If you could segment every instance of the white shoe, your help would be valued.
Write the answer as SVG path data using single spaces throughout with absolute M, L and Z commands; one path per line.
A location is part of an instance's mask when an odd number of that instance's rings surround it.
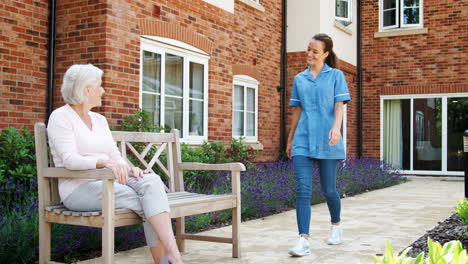
M 337 245 L 342 243 L 343 230 L 341 225 L 332 225 L 330 229 L 329 236 L 327 242 L 327 244 L 332 245 Z
M 300 238 L 296 244 L 295 247 L 291 248 L 288 253 L 292 256 L 300 257 L 310 255 L 310 245 L 308 240 L 303 237 L 300 237 Z

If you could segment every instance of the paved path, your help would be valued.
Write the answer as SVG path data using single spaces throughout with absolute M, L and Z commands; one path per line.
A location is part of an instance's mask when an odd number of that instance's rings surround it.
M 375 263 L 372 256 L 384 251 L 386 240 L 390 241 L 395 251 L 399 251 L 410 244 L 438 223 L 452 214 L 458 200 L 464 196 L 463 182 L 436 178 L 411 178 L 410 182 L 399 185 L 346 198 L 342 200 L 342 219 L 344 231 L 344 243 L 337 246 L 330 246 L 325 243 L 329 227 L 329 213 L 325 203 L 312 206 L 311 238 L 312 256 L 300 258 L 293 258 L 288 256 L 287 251 L 297 241 L 295 212 L 294 210 L 255 220 L 243 222 L 241 226 L 242 250 L 242 259 L 231 259 L 231 246 L 226 244 L 192 241 L 186 241 L 186 250 L 183 254 L 184 262 L 188 264 L 209 263 L 243 264 L 298 263 L 331 264 L 356 264 L 366 260 L 371 263 Z M 148 248 L 144 247 L 116 254 L 116 264 L 133 263 L 147 264 L 152 263 Z M 231 227 L 229 226 L 205 232 L 205 234 L 230 236 Z M 78 263 L 86 264 L 100 263 L 98 258 Z

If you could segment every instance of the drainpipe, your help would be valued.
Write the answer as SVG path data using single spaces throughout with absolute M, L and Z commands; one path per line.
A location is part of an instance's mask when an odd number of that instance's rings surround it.
M 287 75 L 287 52 L 286 48 L 287 32 L 286 33 L 287 27 L 287 0 L 282 0 L 282 32 L 281 49 L 280 72 L 280 84 L 277 88 L 280 93 L 280 152 L 285 151 L 286 147 L 286 97 Z
M 47 110 L 46 123 L 47 123 L 51 113 L 53 109 L 54 87 L 54 74 L 55 68 L 54 70 L 55 50 L 55 23 L 56 17 L 55 13 L 56 9 L 56 4 L 55 0 L 49 0 L 49 10 L 50 14 L 49 19 L 49 23 L 48 46 L 48 57 L 47 80 Z
M 362 75 L 362 16 L 362 5 L 361 0 L 358 0 L 357 3 L 357 79 L 358 101 L 357 117 L 358 133 L 358 157 L 361 158 L 363 154 L 363 136 L 362 132 L 363 128 L 362 124 L 363 120 L 362 118 L 363 112 L 362 105 L 363 98 Z

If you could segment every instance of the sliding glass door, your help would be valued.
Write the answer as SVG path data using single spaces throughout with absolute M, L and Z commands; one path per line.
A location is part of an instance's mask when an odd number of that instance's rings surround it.
M 468 127 L 468 95 L 458 96 L 443 95 L 439 96 L 429 95 L 425 98 L 422 94 L 413 96 L 393 96 L 397 98 L 389 96 L 382 98 L 381 156 L 384 161 L 405 172 L 419 174 L 435 174 L 457 175 L 463 172 L 463 133 Z
M 430 98 L 426 99 L 414 99 L 413 104 L 413 170 L 423 170 L 440 171 L 442 168 L 442 158 L 441 160 L 442 152 L 441 147 L 442 133 L 441 98 Z
M 463 163 L 464 165 L 463 142 L 463 134 L 466 129 L 468 129 L 468 97 L 448 97 L 447 100 L 447 135 L 448 133 L 447 142 L 447 171 L 464 171 Z

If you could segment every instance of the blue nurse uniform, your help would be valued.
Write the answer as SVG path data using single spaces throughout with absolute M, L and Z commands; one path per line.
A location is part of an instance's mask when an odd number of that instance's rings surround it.
M 310 72 L 310 66 L 304 71 L 296 75 L 294 79 L 292 93 L 289 106 L 302 107 L 302 112 L 294 135 L 292 149 L 292 156 L 304 156 L 316 159 L 345 159 L 345 153 L 342 137 L 336 145 L 330 146 L 328 136 L 334 122 L 334 106 L 336 102 L 343 101 L 346 105 L 351 99 L 343 72 L 324 64 L 323 69 L 314 80 Z

